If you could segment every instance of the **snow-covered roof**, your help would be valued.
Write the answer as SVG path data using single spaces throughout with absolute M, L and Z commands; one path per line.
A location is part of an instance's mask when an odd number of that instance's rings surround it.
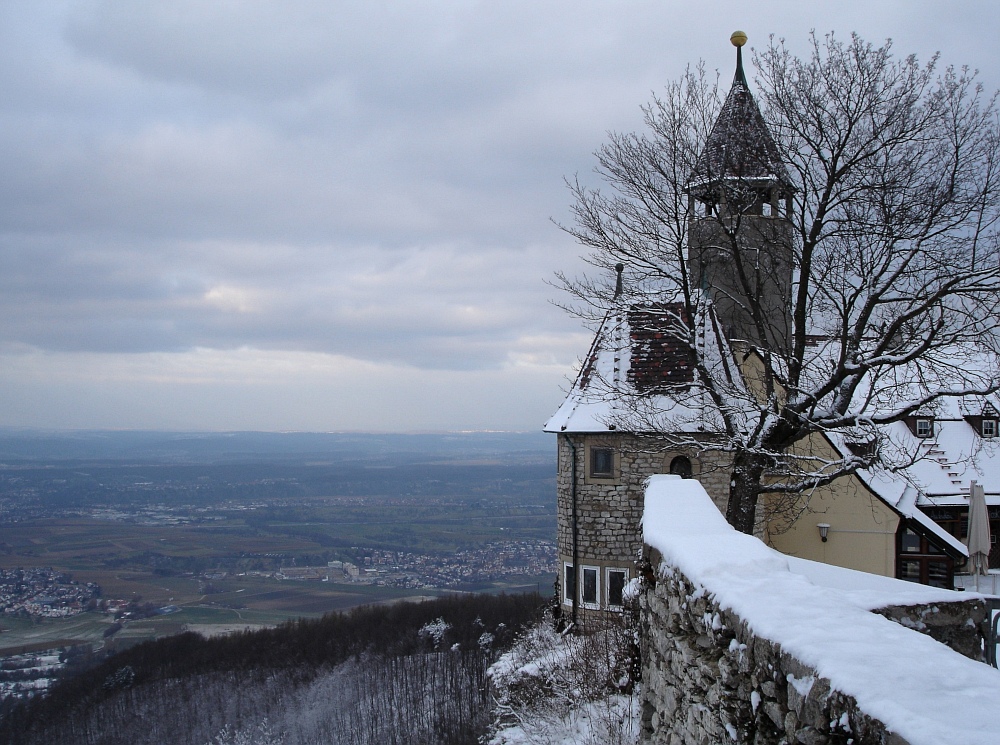
M 642 431 L 643 411 L 649 411 L 651 419 L 669 419 L 671 432 L 709 432 L 716 424 L 695 383 L 693 360 L 683 336 L 687 322 L 681 304 L 622 307 L 609 312 L 600 326 L 575 382 L 563 403 L 542 429 L 547 432 L 597 433 L 623 429 L 624 424 L 631 431 Z M 741 385 L 733 355 L 710 307 L 695 318 L 700 354 L 706 364 L 724 366 L 731 370 L 730 376 Z
M 894 473 L 879 471 L 859 471 L 858 475 L 876 495 L 903 515 L 918 523 L 943 543 L 962 555 L 968 555 L 966 546 L 928 517 L 924 510 L 936 507 L 968 507 L 971 481 L 983 485 L 989 506 L 1000 506 L 1000 439 L 983 437 L 974 422 L 963 417 L 981 416 L 985 405 L 995 406 L 995 402 L 971 397 L 943 402 L 935 414 L 954 417 L 945 419 L 935 415 L 931 437 L 917 438 L 906 421 L 883 425 L 881 433 L 889 447 L 901 453 L 916 453 L 918 457 L 912 464 Z M 842 451 L 846 450 L 848 437 L 842 433 L 832 433 L 829 438 Z
M 646 489 L 643 528 L 644 541 L 662 554 L 664 562 L 677 568 L 690 580 L 710 593 L 719 605 L 738 614 L 756 634 L 772 641 L 831 681 L 832 686 L 854 697 L 865 712 L 876 717 L 912 745 L 985 742 L 996 733 L 996 692 L 1000 687 L 1000 672 L 958 654 L 933 639 L 868 611 L 873 607 L 968 600 L 975 595 L 923 586 L 786 557 L 749 535 L 738 533 L 726 522 L 698 481 L 671 476 L 652 476 Z
M 920 486 L 919 505 L 967 504 L 972 480 L 984 485 L 989 505 L 1000 505 L 1000 444 L 993 438 L 984 438 L 972 423 L 963 419 L 934 420 L 932 437 L 917 439 L 906 424 L 902 422 L 887 426 L 887 430 L 895 442 L 904 441 L 912 448 L 919 448 L 921 458 L 906 470 L 909 479 Z
M 621 307 L 606 314 L 574 384 L 560 407 L 544 426 L 544 432 L 601 433 L 614 431 L 643 432 L 642 426 L 661 422 L 677 433 L 709 433 L 720 430 L 709 400 L 698 392 L 688 352 L 678 340 L 678 323 L 684 322 L 680 306 L 667 305 L 652 307 Z M 935 438 L 917 439 L 903 421 L 884 427 L 891 442 L 904 453 L 921 450 L 923 457 L 902 474 L 859 470 L 858 475 L 879 498 L 958 556 L 968 556 L 966 546 L 922 511 L 921 507 L 966 503 L 971 478 L 985 485 L 988 504 L 1000 504 L 1000 453 L 992 457 L 997 448 L 988 443 L 985 447 L 973 427 L 964 419 L 935 421 Z M 707 365 L 729 366 L 732 379 L 740 380 L 738 365 L 710 307 L 695 320 L 701 351 Z M 982 412 L 982 402 L 959 400 L 939 406 L 943 413 Z M 849 436 L 836 432 L 827 435 L 834 446 L 847 454 Z M 978 456 L 978 462 L 970 460 L 970 453 Z
M 948 547 L 958 556 L 968 556 L 968 551 L 963 543 L 934 521 L 918 507 L 920 491 L 902 475 L 876 471 L 859 470 L 855 475 L 868 486 L 875 495 L 901 515 L 919 525 L 926 534 L 936 537 L 938 543 Z M 830 438 L 836 443 L 843 440 L 842 436 L 835 434 Z

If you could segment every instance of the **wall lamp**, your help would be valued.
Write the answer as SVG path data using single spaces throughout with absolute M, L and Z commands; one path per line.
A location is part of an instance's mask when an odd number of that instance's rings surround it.
M 817 526 L 822 542 L 828 542 L 828 537 L 829 531 L 831 526 L 827 523 L 818 523 Z

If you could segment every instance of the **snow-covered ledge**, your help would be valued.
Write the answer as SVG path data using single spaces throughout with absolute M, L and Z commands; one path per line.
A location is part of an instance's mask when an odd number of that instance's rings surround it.
M 653 743 L 814 743 L 837 742 L 945 745 L 995 741 L 1000 693 L 1000 671 L 961 655 L 929 637 L 870 611 L 876 608 L 978 603 L 976 596 L 931 588 L 785 557 L 755 538 L 733 531 L 697 481 L 671 476 L 653 476 L 646 491 L 643 529 L 647 567 L 642 596 L 643 624 L 643 738 Z

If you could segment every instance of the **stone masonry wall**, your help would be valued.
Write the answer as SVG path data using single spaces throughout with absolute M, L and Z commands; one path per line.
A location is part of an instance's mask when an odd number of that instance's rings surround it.
M 923 633 L 946 645 L 958 653 L 975 660 L 983 660 L 983 638 L 981 628 L 988 614 L 988 606 L 982 599 L 951 603 L 939 603 L 909 606 L 890 606 L 872 611 L 903 626 Z
M 718 452 L 669 449 L 662 440 L 610 432 L 599 434 L 559 434 L 558 439 L 557 511 L 557 541 L 559 562 L 571 564 L 573 555 L 572 452 L 569 441 L 577 448 L 577 533 L 579 565 L 598 567 L 603 583 L 607 568 L 623 569 L 629 577 L 634 576 L 634 566 L 642 547 L 641 530 L 645 484 L 649 475 L 667 473 L 672 457 L 685 454 L 692 462 L 697 477 L 721 511 L 725 511 L 729 489 L 728 461 Z M 588 446 L 611 447 L 616 453 L 615 479 L 588 479 Z M 562 607 L 567 613 L 571 603 L 560 589 Z M 580 606 L 578 621 L 584 621 L 589 608 Z M 602 596 L 600 606 L 606 605 Z M 560 568 L 560 582 L 564 576 Z
M 666 473 L 672 455 L 688 455 L 696 465 L 698 478 L 721 511 L 725 511 L 729 488 L 728 464 L 718 453 L 708 452 L 700 454 L 683 450 L 670 450 L 660 441 L 611 432 L 606 434 L 580 435 L 558 435 L 557 516 L 557 538 L 560 556 L 572 556 L 572 496 L 571 449 L 567 439 L 571 439 L 577 452 L 578 549 L 581 560 L 622 563 L 630 567 L 638 557 L 642 542 L 640 525 L 646 479 L 652 474 Z M 617 453 L 616 479 L 588 481 L 587 475 L 587 445 L 612 447 Z
M 737 616 L 718 607 L 677 572 L 657 578 L 656 588 L 645 593 L 643 603 L 643 681 L 642 742 L 669 745 L 698 745 L 729 742 L 761 745 L 839 743 L 852 736 L 857 745 L 889 742 L 906 745 L 901 739 L 889 740 L 884 725 L 861 712 L 853 698 L 831 690 L 829 683 L 768 640 L 757 638 Z
M 669 745 L 706 745 L 710 743 L 752 743 L 756 745 L 847 743 L 858 745 L 906 745 L 906 741 L 860 709 L 855 698 L 834 689 L 815 670 L 783 651 L 778 644 L 756 636 L 738 616 L 721 608 L 677 570 L 663 567 L 655 576 L 651 568 L 644 573 L 642 604 L 643 685 L 642 742 Z M 975 636 L 975 624 L 961 618 L 961 607 L 946 612 L 937 606 L 877 611 L 905 625 L 927 631 L 926 618 L 935 618 L 938 636 L 946 625 L 957 647 L 970 646 L 970 638 L 959 630 L 967 626 Z M 660 567 L 660 555 L 647 546 L 643 567 Z

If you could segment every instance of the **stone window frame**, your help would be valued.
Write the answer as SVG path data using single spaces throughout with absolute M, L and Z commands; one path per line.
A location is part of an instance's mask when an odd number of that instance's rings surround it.
M 621 466 L 619 448 L 612 444 L 605 442 L 586 443 L 585 452 L 585 474 L 584 483 L 591 484 L 616 484 L 620 483 Z M 608 475 L 594 475 L 592 471 L 594 460 L 593 452 L 600 449 L 610 450 L 612 455 L 612 472 Z
M 670 467 L 675 458 L 684 457 L 689 460 L 691 467 L 691 474 L 689 478 L 698 478 L 702 471 L 702 464 L 700 459 L 695 452 L 685 449 L 667 451 L 664 455 L 661 466 L 661 473 L 667 474 L 671 474 Z
M 623 574 L 622 592 L 624 597 L 624 590 L 630 580 L 628 568 L 624 567 L 609 566 L 605 568 L 605 595 L 604 599 L 608 608 L 619 610 L 623 608 L 623 603 L 611 603 L 610 592 L 611 584 L 610 577 L 613 572 Z
M 599 610 L 601 607 L 601 568 L 598 566 L 581 564 L 578 577 L 579 591 L 579 603 L 582 608 L 593 610 Z M 584 596 L 586 585 L 585 575 L 590 571 L 594 571 L 594 601 L 587 601 Z
M 672 458 L 668 467 L 668 472 L 674 475 L 678 475 L 684 478 L 693 478 L 693 463 L 687 455 L 677 455 Z

